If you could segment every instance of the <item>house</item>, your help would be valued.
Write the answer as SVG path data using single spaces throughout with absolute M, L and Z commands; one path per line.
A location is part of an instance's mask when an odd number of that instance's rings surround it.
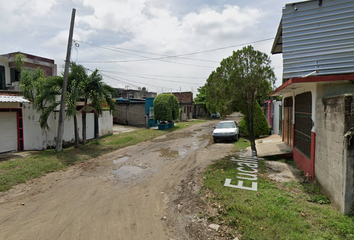
M 180 118 L 183 121 L 185 121 L 192 118 L 193 106 L 193 93 L 191 92 L 172 92 L 172 93 L 177 99 L 179 103 L 179 108 L 182 109 L 181 115 Z
M 57 66 L 54 62 L 54 60 L 25 53 L 18 52 L 11 53 L 0 55 L 0 90 L 13 90 L 17 91 L 21 89 L 19 89 L 19 79 L 20 75 L 18 70 L 16 69 L 15 60 L 15 56 L 18 54 L 22 54 L 23 58 L 23 63 L 24 63 L 23 67 L 29 69 L 35 69 L 39 66 L 44 72 L 46 77 L 53 76 L 57 76 Z
M 282 133 L 282 123 L 281 119 L 282 109 L 282 103 L 283 102 L 271 99 L 267 101 L 261 106 L 264 110 L 264 111 L 268 125 L 271 131 L 271 134 L 281 135 Z
M 117 111 L 114 115 L 113 119 L 113 123 L 118 124 L 125 125 L 129 125 L 133 126 L 151 128 L 149 127 L 154 127 L 157 125 L 157 121 L 153 119 L 154 115 L 153 106 L 153 102 L 155 98 L 149 98 L 144 99 L 130 99 L 116 98 L 115 101 L 117 107 Z
M 143 99 L 134 99 L 116 98 L 115 101 L 117 107 L 117 111 L 114 115 L 113 119 L 113 123 L 118 124 L 124 125 L 139 126 L 144 126 L 146 125 L 145 118 L 146 118 L 145 113 L 145 100 Z
M 146 88 L 145 87 L 141 88 L 139 86 L 138 90 L 131 89 L 127 86 L 126 88 L 116 88 L 117 98 L 130 99 L 140 99 L 151 98 L 155 98 L 157 95 L 157 93 L 153 92 L 148 92 Z
M 0 55 L 0 140 L 0 153 L 12 151 L 33 150 L 40 150 L 55 146 L 58 127 L 59 112 L 55 111 L 49 115 L 48 122 L 50 130 L 45 131 L 40 128 L 39 121 L 40 114 L 34 109 L 33 104 L 22 96 L 22 92 L 18 91 L 19 87 L 19 80 L 20 74 L 15 68 L 14 58 L 18 52 Z M 91 139 L 95 137 L 113 133 L 113 118 L 109 111 L 103 111 L 102 117 L 96 118 L 94 113 L 87 113 L 87 139 Z M 55 76 L 57 72 L 54 60 L 24 53 L 20 53 L 23 55 L 24 67 L 30 69 L 35 69 L 39 67 L 43 69 L 46 76 Z M 72 117 L 71 119 L 65 119 L 64 126 L 65 126 L 63 138 L 64 142 L 74 142 L 74 126 Z M 78 121 L 79 129 L 82 129 L 82 122 Z M 81 119 L 81 113 L 78 113 L 78 119 Z M 79 131 L 80 138 L 83 131 Z
M 282 96 L 282 135 L 283 141 L 293 148 L 293 159 L 309 179 L 316 180 L 335 206 L 343 213 L 349 213 L 354 201 L 354 145 L 349 133 L 354 125 L 354 103 L 353 98 L 354 84 L 354 0 L 311 0 L 284 5 L 282 17 L 272 48 L 272 54 L 283 54 L 283 84 L 273 92 L 270 96 Z

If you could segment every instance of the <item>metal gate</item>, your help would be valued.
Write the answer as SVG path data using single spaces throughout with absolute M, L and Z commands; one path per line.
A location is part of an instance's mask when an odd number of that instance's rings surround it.
M 295 147 L 306 156 L 309 158 L 311 157 L 311 130 L 313 126 L 313 122 L 311 117 L 312 113 L 312 97 L 311 92 L 306 92 L 301 94 L 300 94 L 295 97 L 295 137 L 294 135 L 295 141 Z

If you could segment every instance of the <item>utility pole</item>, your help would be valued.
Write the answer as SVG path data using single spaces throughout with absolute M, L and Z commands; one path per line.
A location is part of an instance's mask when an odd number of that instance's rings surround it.
M 73 34 L 75 18 L 76 9 L 72 8 L 72 12 L 68 42 L 66 58 L 65 63 L 64 77 L 63 82 L 61 99 L 59 116 L 58 129 L 57 137 L 56 142 L 56 151 L 61 153 L 62 149 L 62 141 L 64 130 L 64 119 L 66 103 L 66 97 L 67 87 L 69 68 L 72 43 Z

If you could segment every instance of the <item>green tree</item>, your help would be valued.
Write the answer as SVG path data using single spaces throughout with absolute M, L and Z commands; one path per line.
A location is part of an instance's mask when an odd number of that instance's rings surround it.
M 80 99 L 83 93 L 83 82 L 86 81 L 87 76 L 86 71 L 82 65 L 77 65 L 76 63 L 72 62 L 71 61 L 70 65 L 68 77 L 68 84 L 66 100 L 67 104 L 67 110 L 66 114 L 69 119 L 72 115 L 74 123 L 75 144 L 75 148 L 79 148 L 79 135 L 78 131 L 77 112 L 77 106 L 76 104 Z
M 39 122 L 42 129 L 46 130 L 50 129 L 47 122 L 49 115 L 60 105 L 60 101 L 56 101 L 56 96 L 60 95 L 62 91 L 61 91 L 63 80 L 63 76 L 54 76 L 46 78 L 44 77 L 44 73 L 42 69 L 38 68 L 34 71 L 28 71 L 27 69 L 23 70 L 21 75 L 20 86 L 24 93 L 24 96 L 33 102 L 34 107 L 40 114 Z M 79 95 L 78 90 L 79 87 L 76 80 L 73 78 L 72 73 L 76 70 L 71 68 L 71 71 L 69 75 L 67 97 L 66 101 L 67 107 L 66 115 L 68 118 L 73 117 L 74 119 L 75 147 L 77 148 L 79 147 L 78 140 L 78 132 L 76 112 L 76 104 Z
M 261 101 L 267 98 L 275 81 L 275 75 L 271 65 L 270 59 L 266 54 L 254 49 L 253 47 L 249 45 L 235 52 L 227 58 L 222 60 L 218 68 L 210 74 L 206 84 L 207 108 L 211 111 L 218 111 L 224 116 L 236 110 L 241 111 L 244 115 L 251 144 L 252 150 L 256 152 L 254 129 L 255 106 L 257 101 Z
M 24 55 L 20 52 L 16 54 L 14 58 L 15 69 L 20 72 L 24 65 Z
M 85 115 L 83 119 L 85 122 L 85 128 L 83 128 L 83 145 L 86 141 L 86 112 L 95 110 L 97 114 L 102 115 L 103 104 L 107 104 L 110 111 L 114 111 L 116 107 L 111 97 L 111 93 L 116 92 L 113 88 L 103 83 L 101 76 L 96 69 L 94 73 L 88 76 L 84 67 L 75 63 L 71 63 L 68 79 L 68 87 L 66 103 L 67 107 L 66 115 L 68 118 L 73 117 L 74 121 L 75 141 L 75 147 L 79 147 L 79 140 L 77 122 L 77 108 L 76 103 L 82 98 L 84 98 L 86 104 L 82 110 Z M 47 121 L 49 116 L 56 108 L 61 103 L 55 99 L 61 92 L 63 77 L 57 76 L 46 78 L 45 79 L 43 69 L 38 68 L 34 71 L 22 70 L 20 86 L 24 93 L 24 96 L 33 102 L 35 109 L 40 112 L 40 117 L 39 121 L 42 129 L 49 130 L 49 127 Z M 91 106 L 87 106 L 90 100 Z
M 254 121 L 253 130 L 255 138 L 257 138 L 262 135 L 268 135 L 269 133 L 269 127 L 267 122 L 266 117 L 260 106 L 258 102 L 256 102 L 254 113 Z M 240 129 L 240 132 L 244 134 L 249 135 L 248 129 L 247 127 L 246 118 L 243 118 L 239 125 Z
M 177 98 L 172 94 L 168 93 L 164 93 L 157 96 L 154 100 L 154 118 L 155 120 L 164 121 L 170 121 L 177 120 L 179 117 L 179 104 Z
M 88 112 L 95 111 L 97 115 L 102 115 L 103 105 L 107 105 L 107 106 L 111 113 L 116 110 L 116 106 L 112 99 L 112 95 L 115 93 L 115 89 L 111 87 L 103 82 L 102 76 L 96 68 L 90 75 L 83 75 L 82 90 L 82 97 L 84 100 L 84 106 L 81 111 L 82 111 L 82 127 L 83 125 L 82 134 L 82 141 L 84 146 L 86 143 L 86 113 Z
M 206 102 L 206 87 L 205 85 L 200 87 L 199 86 L 198 91 L 199 93 L 197 94 L 195 99 L 194 100 L 195 104 L 199 105 L 202 108 L 206 111 L 207 111 Z
M 234 94 L 234 98 L 233 102 L 244 115 L 251 144 L 251 149 L 256 152 L 254 128 L 255 118 L 255 112 L 257 100 L 262 100 L 268 97 L 272 89 L 271 87 L 275 81 L 275 76 L 269 56 L 255 49 L 250 45 L 232 53 L 234 54 L 230 58 L 230 67 L 232 70 L 230 73 L 230 89 Z
M 235 106 L 233 103 L 233 93 L 230 88 L 230 82 L 229 78 L 231 70 L 230 67 L 230 59 L 228 58 L 222 60 L 219 67 L 214 71 L 210 75 L 207 80 L 206 87 L 206 105 L 208 110 L 213 113 L 219 112 L 224 119 L 227 115 L 235 111 Z

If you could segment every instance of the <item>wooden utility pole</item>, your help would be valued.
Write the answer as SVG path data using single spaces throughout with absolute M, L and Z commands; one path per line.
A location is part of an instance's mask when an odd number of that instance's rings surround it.
M 72 14 L 70 28 L 68 40 L 67 52 L 66 57 L 65 64 L 64 77 L 63 82 L 60 109 L 58 126 L 58 130 L 56 142 L 56 148 L 57 152 L 61 152 L 62 150 L 62 142 L 64 130 L 64 119 L 65 117 L 66 99 L 67 86 L 69 69 L 72 43 L 73 34 L 75 18 L 76 9 L 72 9 Z

